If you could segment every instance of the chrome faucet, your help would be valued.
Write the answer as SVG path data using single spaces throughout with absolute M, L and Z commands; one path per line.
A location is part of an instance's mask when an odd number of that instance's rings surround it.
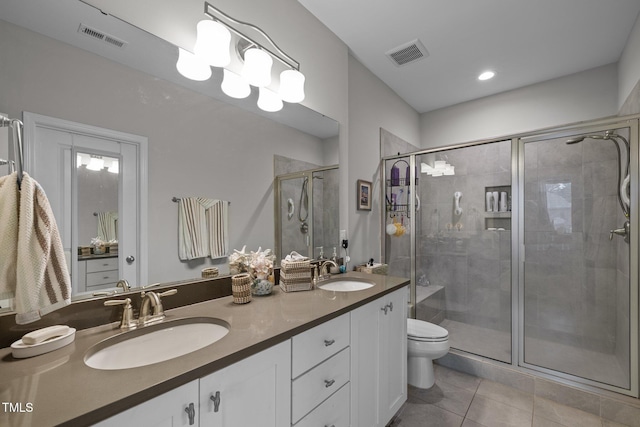
M 124 292 L 128 292 L 131 288 L 127 280 L 123 279 L 121 279 L 116 283 L 116 287 L 122 287 L 123 291 Z
M 171 289 L 158 294 L 158 293 L 151 291 L 142 291 L 141 296 L 142 300 L 139 314 L 138 325 L 143 326 L 161 321 L 165 318 L 164 310 L 161 301 L 161 297 L 177 294 L 177 289 Z
M 336 262 L 332 260 L 326 260 L 321 263 L 320 262 L 320 266 L 319 273 L 316 265 L 314 283 L 317 283 L 328 279 L 332 276 L 329 273 L 328 269 L 327 264 L 332 264 L 334 267 L 339 268 Z

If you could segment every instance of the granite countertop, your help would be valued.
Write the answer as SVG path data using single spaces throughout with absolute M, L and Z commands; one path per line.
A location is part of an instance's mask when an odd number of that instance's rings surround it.
M 31 425 L 35 426 L 92 424 L 193 380 L 209 374 L 274 345 L 408 284 L 408 279 L 387 276 L 350 272 L 339 278 L 359 278 L 373 281 L 376 286 L 356 292 L 336 292 L 320 290 L 286 293 L 275 287 L 271 295 L 253 298 L 252 302 L 242 305 L 234 304 L 230 296 L 165 311 L 167 320 L 188 317 L 216 317 L 230 324 L 230 332 L 216 343 L 191 353 L 166 361 L 138 368 L 110 371 L 88 368 L 83 361 L 84 355 L 91 346 L 120 332 L 116 323 L 78 331 L 72 344 L 53 352 L 27 359 L 13 359 L 10 347 L 0 349 L 0 395 L 3 402 L 21 403 L 23 410 L 29 402 L 32 406 L 32 411 L 10 413 L 0 409 L 0 425 Z

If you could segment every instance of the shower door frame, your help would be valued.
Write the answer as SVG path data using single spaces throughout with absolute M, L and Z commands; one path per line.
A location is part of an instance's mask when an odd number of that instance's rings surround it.
M 416 156 L 456 149 L 511 140 L 512 201 L 513 205 L 512 227 L 511 292 L 512 306 L 511 363 L 495 362 L 551 380 L 563 380 L 580 389 L 593 391 L 595 389 L 606 390 L 635 397 L 640 397 L 640 345 L 639 338 L 640 320 L 639 309 L 640 305 L 639 276 L 640 235 L 639 194 L 640 132 L 639 128 L 640 114 L 626 116 L 612 117 L 559 126 L 458 144 L 454 144 L 385 157 L 380 159 L 380 200 L 384 200 L 386 188 L 386 161 L 408 158 L 410 162 L 411 178 L 411 194 L 417 194 L 415 187 L 415 167 L 417 163 Z M 630 305 L 629 321 L 630 325 L 630 386 L 628 390 L 553 370 L 524 363 L 524 310 L 520 308 L 524 301 L 524 242 L 520 240 L 524 233 L 524 144 L 528 141 L 574 136 L 578 134 L 598 132 L 613 128 L 625 128 L 629 127 L 630 159 L 629 173 L 631 177 L 630 192 L 630 223 L 632 232 L 629 251 Z M 411 233 L 410 291 L 409 308 L 410 317 L 415 318 L 416 254 L 416 235 Z M 385 242 L 386 236 L 386 203 L 380 203 L 381 259 L 386 260 Z M 410 227 L 416 231 L 416 219 L 415 199 L 410 207 L 411 217 Z M 481 355 L 482 359 L 491 360 Z
M 513 313 L 518 313 L 513 319 L 518 334 L 512 334 L 512 363 L 520 367 L 537 372 L 545 376 L 560 378 L 582 385 L 591 386 L 635 397 L 639 397 L 640 387 L 640 368 L 638 335 L 639 329 L 639 287 L 638 283 L 639 273 L 638 269 L 639 219 L 638 183 L 640 154 L 638 149 L 640 137 L 637 114 L 636 116 L 620 117 L 590 121 L 574 125 L 530 133 L 514 138 L 512 147 L 517 149 L 512 153 L 512 160 L 517 163 L 514 176 L 518 193 L 513 195 L 514 205 L 518 207 L 517 216 L 517 232 L 512 235 L 512 278 Z M 630 153 L 629 158 L 630 190 L 630 213 L 631 239 L 629 245 L 629 299 L 630 303 L 629 322 L 630 356 L 629 363 L 630 389 L 623 388 L 543 367 L 526 363 L 524 359 L 524 302 L 524 265 L 526 256 L 523 237 L 524 233 L 524 186 L 525 182 L 524 169 L 524 146 L 528 143 L 595 133 L 602 133 L 608 129 L 629 128 Z

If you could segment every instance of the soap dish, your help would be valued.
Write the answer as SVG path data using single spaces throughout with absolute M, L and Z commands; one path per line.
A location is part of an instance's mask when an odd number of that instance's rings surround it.
M 13 357 L 16 358 L 27 358 L 36 356 L 56 350 L 70 344 L 74 341 L 76 329 L 74 328 L 69 328 L 69 330 L 66 334 L 31 345 L 23 344 L 22 338 L 11 345 Z

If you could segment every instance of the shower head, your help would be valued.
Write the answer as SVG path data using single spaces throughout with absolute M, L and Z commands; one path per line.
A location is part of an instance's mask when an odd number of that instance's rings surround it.
M 585 139 L 587 138 L 594 139 L 602 139 L 600 140 L 608 139 L 612 139 L 608 134 L 604 136 L 600 135 L 587 135 L 571 138 L 565 141 L 565 143 L 569 145 L 574 144 L 581 142 Z

